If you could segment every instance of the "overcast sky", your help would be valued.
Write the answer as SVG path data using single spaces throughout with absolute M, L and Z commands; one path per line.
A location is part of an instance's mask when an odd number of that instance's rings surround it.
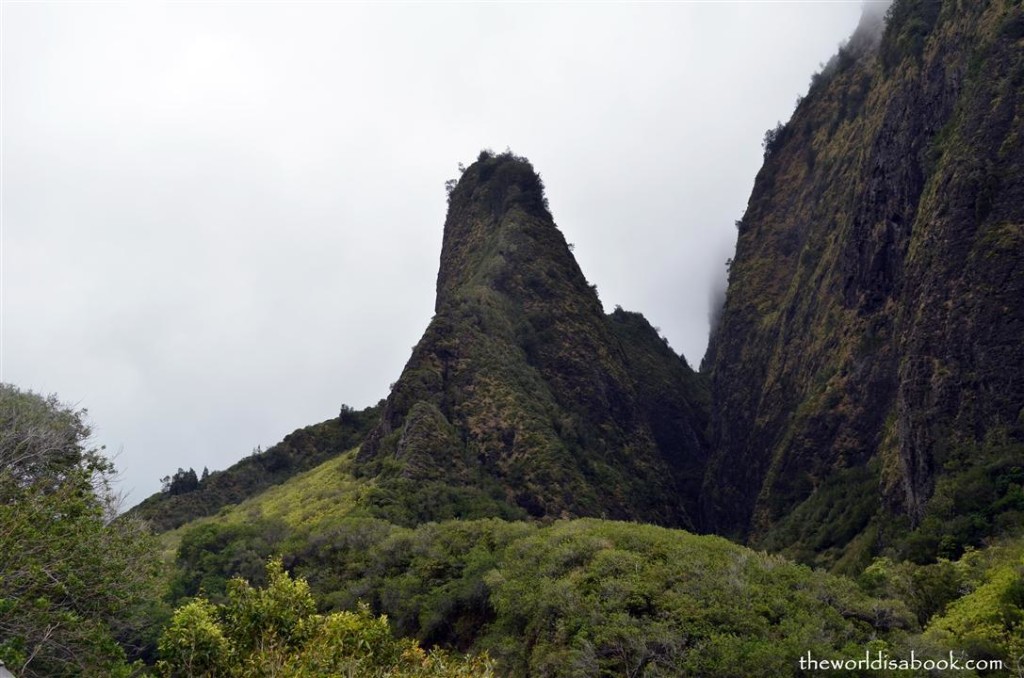
M 662 4 L 571 4 L 97 3 L 2 2 L 2 380 L 88 407 L 98 440 L 115 454 L 131 504 L 159 489 L 159 478 L 181 467 L 221 469 L 298 427 L 334 416 L 342 403 L 364 407 L 386 395 L 430 319 L 445 210 L 444 183 L 484 147 L 527 155 L 544 178 L 553 214 L 606 307 L 641 311 L 695 367 L 705 351 L 711 290 L 721 283 L 760 157 L 764 130 L 789 117 L 810 76 L 857 24 L 860 2 L 718 2 Z

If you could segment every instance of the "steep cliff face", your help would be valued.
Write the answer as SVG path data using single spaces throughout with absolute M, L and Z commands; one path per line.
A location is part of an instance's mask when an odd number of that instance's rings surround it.
M 435 315 L 387 400 L 380 425 L 370 434 L 358 458 L 362 474 L 377 477 L 367 501 L 377 514 L 405 524 L 455 516 L 603 516 L 693 527 L 705 457 L 706 390 L 702 381 L 641 316 L 619 310 L 606 317 L 594 289 L 587 282 L 548 212 L 540 179 L 528 162 L 513 155 L 484 155 L 465 171 L 450 197 L 437 284 Z
M 1024 14 L 1019 1 L 898 0 L 879 43 L 865 24 L 813 84 L 788 123 L 766 139 L 766 157 L 742 220 L 724 312 L 705 359 L 712 385 L 711 449 L 702 502 L 708 528 L 828 564 L 853 566 L 869 552 L 887 548 L 916 559 L 952 554 L 1021 517 L 1024 458 L 1024 140 Z

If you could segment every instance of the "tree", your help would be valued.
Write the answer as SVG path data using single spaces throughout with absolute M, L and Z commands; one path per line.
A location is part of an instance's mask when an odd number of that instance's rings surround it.
M 327 615 L 316 614 L 316 605 L 306 580 L 290 578 L 279 559 L 271 559 L 267 566 L 267 587 L 255 588 L 240 578 L 229 582 L 227 603 L 215 605 L 200 597 L 178 608 L 160 640 L 161 661 L 157 664 L 164 675 L 177 676 L 240 677 L 273 675 L 280 676 L 321 676 L 325 675 L 402 678 L 488 678 L 493 675 L 492 663 L 486 657 L 458 658 L 441 651 L 426 653 L 413 641 L 393 638 L 386 616 L 374 617 L 365 605 L 354 612 L 338 612 Z
M 762 142 L 763 156 L 765 161 L 778 149 L 785 140 L 786 133 L 787 129 L 784 123 L 778 122 L 776 126 L 767 130 L 764 135 Z
M 89 446 L 90 431 L 85 412 L 62 403 L 54 396 L 46 397 L 0 383 L 0 659 L 22 676 L 37 676 L 117 674 L 127 670 L 125 650 L 117 643 L 118 637 L 137 636 L 144 608 L 155 600 L 155 578 L 158 573 L 157 550 L 143 523 L 133 520 L 114 520 L 118 500 L 112 490 L 113 466 L 99 448 Z
M 171 495 L 178 495 L 187 493 L 198 489 L 200 481 L 196 473 L 193 468 L 189 468 L 187 471 L 179 467 L 176 473 L 170 477 L 165 477 L 161 479 L 162 485 L 162 491 Z

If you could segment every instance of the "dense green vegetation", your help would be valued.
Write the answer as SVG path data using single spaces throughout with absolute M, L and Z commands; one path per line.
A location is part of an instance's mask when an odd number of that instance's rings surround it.
M 907 561 L 895 562 L 887 558 L 877 559 L 858 579 L 862 588 L 871 594 L 899 598 L 907 602 L 925 629 L 921 643 L 956 648 L 972 658 L 1002 660 L 1007 668 L 1020 670 L 1020 658 L 1024 652 L 1024 538 L 1001 541 L 982 550 L 968 550 L 960 559 L 953 561 L 942 559 L 929 565 L 918 565 Z
M 346 676 L 366 678 L 486 678 L 493 675 L 490 662 L 485 656 L 477 658 L 455 657 L 439 649 L 426 654 L 414 641 L 395 639 L 385 617 L 373 617 L 364 606 L 353 612 L 336 612 L 325 615 L 316 614 L 314 599 L 305 581 L 292 579 L 283 569 L 280 562 L 272 560 L 267 567 L 266 588 L 253 588 L 246 580 L 236 579 L 229 582 L 226 602 L 217 606 L 200 597 L 178 608 L 160 639 L 158 671 L 167 676 L 207 676 L 211 678 L 279 676 L 284 677 Z
M 408 529 L 369 519 L 344 519 L 329 530 L 297 541 L 298 552 L 285 552 L 285 561 L 304 576 L 329 609 L 356 610 L 361 600 L 389 617 L 399 633 L 418 637 L 426 644 L 487 651 L 498 661 L 501 675 L 575 676 L 579 675 L 718 676 L 757 675 L 764 665 L 782 675 L 794 675 L 798 657 L 809 650 L 822 657 L 853 656 L 881 635 L 889 647 L 902 647 L 917 624 L 904 603 L 865 595 L 853 582 L 816 572 L 774 556 L 755 553 L 724 540 L 649 526 L 589 519 L 543 525 L 495 520 L 446 522 Z
M 947 473 L 938 479 L 923 519 L 907 537 L 890 539 L 900 547 L 894 555 L 920 563 L 932 562 L 937 557 L 956 559 L 968 549 L 982 547 L 994 536 L 1019 535 L 1024 519 L 1024 444 L 1009 437 L 1004 429 L 991 431 L 987 439 L 979 443 L 967 442 L 947 451 L 941 460 Z
M 259 583 L 267 582 L 259 570 L 266 555 L 281 555 L 288 569 L 307 580 L 323 612 L 358 611 L 363 603 L 375 614 L 386 614 L 396 634 L 417 639 L 425 646 L 488 653 L 497 663 L 497 675 L 527 676 L 626 675 L 763 675 L 766 666 L 777 675 L 799 675 L 798 658 L 810 650 L 815 657 L 860 657 L 867 648 L 896 658 L 910 655 L 941 657 L 952 648 L 971 657 L 1010 660 L 1022 602 L 1001 592 L 1002 607 L 991 605 L 991 581 L 1011 591 L 1024 551 L 1015 543 L 955 560 L 922 565 L 880 557 L 855 579 L 826 574 L 773 555 L 758 553 L 718 538 L 638 524 L 589 519 L 551 523 L 464 519 L 405 528 L 374 517 L 358 506 L 363 484 L 346 474 L 351 467 L 351 454 L 274 488 L 242 505 L 163 537 L 178 543 L 176 597 L 182 603 L 201 589 L 209 600 L 227 601 L 230 577 L 240 573 Z M 297 507 L 303 497 L 323 495 L 328 476 L 346 488 L 307 509 Z M 957 611 L 963 607 L 987 612 L 999 628 Z
M 20 581 L 10 559 L 0 564 L 4 584 L 3 659 L 13 665 L 35 651 L 25 675 L 128 674 L 125 651 L 117 644 L 136 638 L 155 645 L 154 624 L 163 626 L 155 670 L 165 675 L 422 676 L 671 676 L 800 675 L 798 660 L 808 652 L 819 658 L 860 657 L 866 649 L 894 656 L 943 656 L 951 647 L 971 657 L 1010 660 L 1022 649 L 1024 546 L 1020 540 L 928 566 L 879 558 L 855 580 L 831 575 L 713 537 L 631 523 L 587 519 L 546 524 L 495 519 L 430 523 L 409 529 L 375 518 L 363 504 L 371 482 L 352 477 L 353 450 L 244 501 L 161 537 L 175 552 L 175 574 L 167 596 L 178 608 L 172 617 L 155 602 L 155 569 L 128 571 L 128 566 L 151 562 L 156 550 L 130 519 L 105 525 L 95 503 L 88 519 L 48 521 L 37 509 L 77 506 L 56 488 L 77 475 L 67 469 L 110 468 L 98 453 L 82 447 L 87 431 L 78 412 L 8 387 L 0 413 L 26 412 L 5 420 L 4 451 L 27 420 L 64 433 L 70 454 L 21 468 L 24 476 L 61 481 L 34 485 L 53 502 L 4 503 L 5 525 L 17 525 L 19 539 L 36 539 L 36 559 L 48 543 L 62 552 L 47 556 L 60 585 L 35 581 L 32 595 L 10 585 Z M 54 606 L 53 593 L 84 585 L 75 596 L 91 605 L 77 609 Z M 42 630 L 67 622 L 61 645 L 32 639 L 32 623 Z M 74 646 L 74 662 L 48 653 Z M 21 624 L 21 636 L 11 637 L 14 622 Z M 268 555 L 284 556 L 266 569 Z M 42 605 L 49 585 L 51 606 Z
M 162 616 L 156 583 L 160 567 L 155 541 L 137 519 L 111 521 L 118 507 L 110 485 L 114 469 L 100 449 L 89 446 L 90 431 L 84 412 L 57 401 L 4 384 L 0 385 L 0 660 L 21 676 L 128 675 L 128 655 L 144 645 Z
M 970 551 L 956 563 L 962 595 L 950 601 L 931 622 L 927 633 L 939 642 L 958 645 L 973 656 L 1001 658 L 1019 671 L 1020 657 L 1024 655 L 1024 541 L 1019 539 L 979 551 Z

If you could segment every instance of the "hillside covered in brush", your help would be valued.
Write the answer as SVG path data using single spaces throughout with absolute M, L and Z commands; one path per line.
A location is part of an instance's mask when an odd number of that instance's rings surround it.
M 158 532 L 174 529 L 192 520 L 217 513 L 223 507 L 236 504 L 296 475 L 309 470 L 359 444 L 377 420 L 379 406 L 357 411 L 344 405 L 338 417 L 294 431 L 277 444 L 265 450 L 258 450 L 227 469 L 197 476 L 194 469 L 180 469 L 173 475 L 165 478 L 163 491 L 147 498 L 131 509 L 130 514 L 147 521 Z
M 224 605 L 231 589 L 228 578 L 240 575 L 257 587 L 271 584 L 264 573 L 267 557 L 281 556 L 287 570 L 306 580 L 322 611 L 358 611 L 362 605 L 387 616 L 394 632 L 425 645 L 492 657 L 501 676 L 643 675 L 658 676 L 815 675 L 798 670 L 802 656 L 842 659 L 862 657 L 865 649 L 898 659 L 916 656 L 939 660 L 953 650 L 963 659 L 1011 661 L 1024 646 L 1024 610 L 1019 573 L 1024 544 L 1019 538 L 951 561 L 922 565 L 878 557 L 855 579 L 816 571 L 781 556 L 754 551 L 718 537 L 625 522 L 590 519 L 559 521 L 452 520 L 406 528 L 373 516 L 361 502 L 374 481 L 353 477 L 354 450 L 215 515 L 189 524 L 160 537 L 174 566 L 168 597 L 172 604 L 185 603 L 197 595 Z M 847 675 L 920 675 L 920 671 L 856 672 Z M 1001 675 L 963 670 L 954 675 Z
M 372 481 L 354 478 L 351 452 L 228 509 L 162 536 L 165 545 L 175 553 L 170 599 L 177 604 L 200 594 L 221 605 L 229 599 L 230 576 L 241 575 L 258 587 L 270 584 L 263 571 L 267 556 L 281 555 L 286 569 L 307 580 L 323 610 L 358 610 L 361 603 L 386 616 L 397 634 L 418 639 L 425 647 L 445 647 L 478 655 L 485 652 L 497 662 L 497 675 L 567 677 L 584 675 L 709 676 L 762 675 L 766 667 L 778 675 L 793 675 L 800 656 L 808 650 L 821 657 L 846 657 L 868 644 L 903 654 L 911 647 L 939 658 L 945 646 L 922 637 L 916 610 L 895 597 L 911 574 L 881 569 L 872 579 L 872 593 L 845 578 L 833 576 L 714 537 L 634 523 L 591 519 L 560 521 L 452 520 L 406 528 L 372 516 L 360 502 Z M 910 582 L 907 589 L 916 593 L 922 588 Z

